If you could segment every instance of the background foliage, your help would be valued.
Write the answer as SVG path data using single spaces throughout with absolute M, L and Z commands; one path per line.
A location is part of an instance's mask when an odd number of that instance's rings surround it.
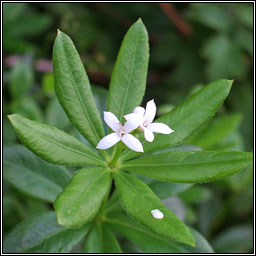
M 159 108 L 159 115 L 167 112 L 186 98 L 188 94 L 193 94 L 203 85 L 217 79 L 235 79 L 231 92 L 224 104 L 215 117 L 196 134 L 188 140 L 185 144 L 194 149 L 252 151 L 253 141 L 253 5 L 246 3 L 180 3 L 162 5 L 154 3 L 80 3 L 73 4 L 64 3 L 3 3 L 3 51 L 4 55 L 3 100 L 3 131 L 4 147 L 19 143 L 15 134 L 6 117 L 7 114 L 18 113 L 27 118 L 51 124 L 76 136 L 81 137 L 71 125 L 56 99 L 54 90 L 51 60 L 53 43 L 57 28 L 67 33 L 73 40 L 85 65 L 91 83 L 95 85 L 93 91 L 99 108 L 104 108 L 105 96 L 104 92 L 108 85 L 111 72 L 122 39 L 129 26 L 141 17 L 149 33 L 150 45 L 150 60 L 146 94 L 143 103 L 154 98 Z M 163 187 L 151 180 L 147 180 L 152 189 L 163 195 L 165 204 L 183 220 L 204 235 L 212 245 L 216 252 L 252 252 L 252 230 L 253 204 L 252 167 L 240 173 L 220 181 L 188 187 L 184 183 L 184 191 L 169 191 L 167 196 Z M 27 194 L 22 193 L 9 183 L 4 181 L 3 213 L 4 223 L 4 236 L 19 222 L 53 208 L 50 204 L 35 199 Z M 123 250 L 128 252 L 139 250 L 123 237 L 119 237 Z M 45 196 L 51 198 L 51 192 Z M 64 186 L 61 182 L 59 189 Z M 68 174 L 65 183 L 69 179 Z

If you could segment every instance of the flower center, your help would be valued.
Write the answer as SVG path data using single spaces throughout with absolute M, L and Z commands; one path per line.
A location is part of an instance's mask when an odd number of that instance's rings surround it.
M 124 128 L 120 128 L 118 132 L 118 134 L 120 137 L 126 133 L 125 129 Z

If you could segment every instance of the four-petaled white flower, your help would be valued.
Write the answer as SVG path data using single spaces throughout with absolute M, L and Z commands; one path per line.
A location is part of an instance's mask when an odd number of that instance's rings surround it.
M 114 132 L 102 138 L 99 142 L 96 148 L 101 149 L 107 149 L 111 147 L 117 143 L 121 140 L 125 145 L 134 151 L 139 152 L 144 152 L 143 147 L 140 141 L 134 136 L 130 134 L 129 133 L 137 128 L 138 128 L 139 124 L 138 116 L 134 114 L 131 115 L 129 120 L 124 123 L 126 124 L 122 124 L 113 113 L 109 112 L 104 112 L 104 120 L 107 124 Z
M 134 114 L 137 114 L 139 121 L 139 128 L 144 131 L 144 135 L 145 139 L 149 142 L 151 142 L 154 140 L 154 136 L 153 132 L 158 133 L 165 134 L 169 134 L 175 131 L 165 124 L 161 123 L 153 123 L 156 113 L 156 106 L 153 99 L 148 102 L 147 101 L 146 110 L 142 107 L 136 107 L 133 112 L 133 113 L 125 115 L 125 119 L 128 120 L 134 119 Z

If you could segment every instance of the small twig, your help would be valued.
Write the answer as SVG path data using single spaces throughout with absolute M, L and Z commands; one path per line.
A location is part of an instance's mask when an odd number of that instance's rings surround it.
M 177 28 L 183 35 L 188 36 L 192 33 L 192 28 L 180 15 L 177 11 L 172 3 L 158 3 L 158 4 L 167 17 L 170 19 Z

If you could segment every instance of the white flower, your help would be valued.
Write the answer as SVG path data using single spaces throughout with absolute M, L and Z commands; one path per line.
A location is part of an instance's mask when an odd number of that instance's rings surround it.
M 125 145 L 134 151 L 139 152 L 144 152 L 143 147 L 140 141 L 134 136 L 130 134 L 129 133 L 137 128 L 139 125 L 138 115 L 131 113 L 129 120 L 124 124 L 121 123 L 113 113 L 109 112 L 104 112 L 104 120 L 107 124 L 114 132 L 102 138 L 99 142 L 96 148 L 101 149 L 107 149 L 111 147 L 117 143 L 121 140 Z
M 169 134 L 175 131 L 168 126 L 168 125 L 161 123 L 152 123 L 156 114 L 156 106 L 153 99 L 148 102 L 147 101 L 146 110 L 142 107 L 136 107 L 132 113 L 124 116 L 126 120 L 134 119 L 134 113 L 138 115 L 140 129 L 144 131 L 144 136 L 147 141 L 151 142 L 154 140 L 154 136 L 153 132 L 158 133 L 165 134 Z
M 155 210 L 151 210 L 151 213 L 154 218 L 158 219 L 162 219 L 164 216 L 164 214 L 158 209 L 153 209 Z

